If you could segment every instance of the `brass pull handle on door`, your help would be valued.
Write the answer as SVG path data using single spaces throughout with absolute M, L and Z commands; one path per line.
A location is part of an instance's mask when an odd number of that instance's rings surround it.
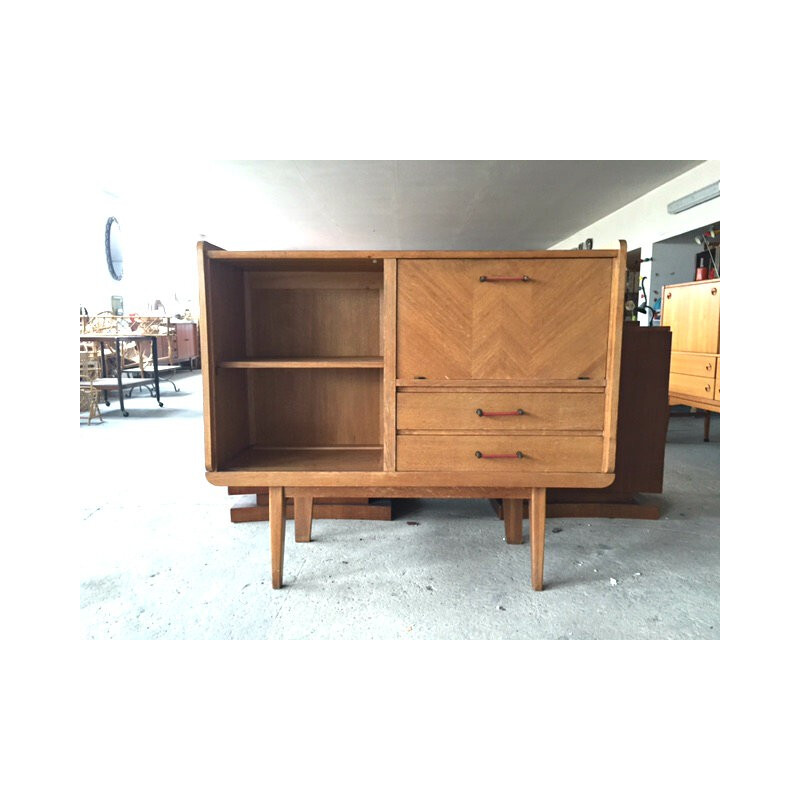
M 529 276 L 525 275 L 517 277 L 513 276 L 487 276 L 483 275 L 479 277 L 479 282 L 490 282 L 507 281 L 528 282 L 531 280 Z

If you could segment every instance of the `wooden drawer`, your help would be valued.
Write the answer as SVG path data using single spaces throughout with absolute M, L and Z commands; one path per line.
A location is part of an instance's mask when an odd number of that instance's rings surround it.
M 438 471 L 535 472 L 600 472 L 603 448 L 603 437 L 594 435 L 574 436 L 516 434 L 494 435 L 453 435 L 408 434 L 397 436 L 397 471 Z M 489 458 L 494 455 L 510 455 L 514 457 L 506 458 Z
M 605 393 L 551 392 L 451 392 L 400 392 L 397 396 L 397 429 L 402 430 L 457 430 L 480 431 L 535 430 L 603 430 Z M 499 413 L 503 416 L 492 416 Z
M 670 371 L 681 374 L 707 378 L 714 380 L 716 373 L 716 357 L 712 355 L 689 353 L 673 352 L 671 356 L 671 364 Z
M 670 372 L 669 392 L 672 394 L 677 394 L 701 398 L 708 400 L 714 400 L 715 379 L 687 375 Z

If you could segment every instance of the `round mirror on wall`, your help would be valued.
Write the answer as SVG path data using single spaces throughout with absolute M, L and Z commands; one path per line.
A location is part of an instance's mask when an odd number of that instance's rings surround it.
M 105 249 L 107 265 L 110 274 L 113 279 L 118 281 L 122 279 L 123 275 L 123 260 L 120 233 L 120 227 L 117 219 L 113 217 L 109 217 L 106 223 L 105 232 Z

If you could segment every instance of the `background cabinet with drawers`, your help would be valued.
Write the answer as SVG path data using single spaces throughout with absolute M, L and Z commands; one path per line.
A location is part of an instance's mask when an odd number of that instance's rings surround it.
M 720 279 L 665 286 L 663 292 L 662 326 L 670 328 L 672 335 L 672 347 L 669 390 L 670 405 L 687 405 L 710 411 L 720 411 Z
M 285 506 L 287 497 L 480 497 L 530 500 L 532 585 L 542 589 L 545 490 L 549 487 L 601 488 L 613 482 L 626 250 L 509 252 L 228 252 L 203 242 L 199 245 L 204 373 L 204 400 L 207 478 L 217 486 L 269 486 L 273 587 L 282 583 Z

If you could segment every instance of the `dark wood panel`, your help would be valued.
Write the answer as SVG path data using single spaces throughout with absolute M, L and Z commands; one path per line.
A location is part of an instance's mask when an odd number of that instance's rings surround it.
M 663 489 L 664 456 L 669 415 L 669 397 L 668 393 L 671 337 L 670 330 L 657 327 L 642 327 L 633 322 L 623 325 L 622 351 L 615 474 L 615 480 L 607 489 L 591 490 L 595 501 L 600 501 L 604 496 L 630 492 L 660 493 Z M 548 493 L 548 503 L 571 502 L 576 493 L 586 496 L 589 490 L 550 489 Z

